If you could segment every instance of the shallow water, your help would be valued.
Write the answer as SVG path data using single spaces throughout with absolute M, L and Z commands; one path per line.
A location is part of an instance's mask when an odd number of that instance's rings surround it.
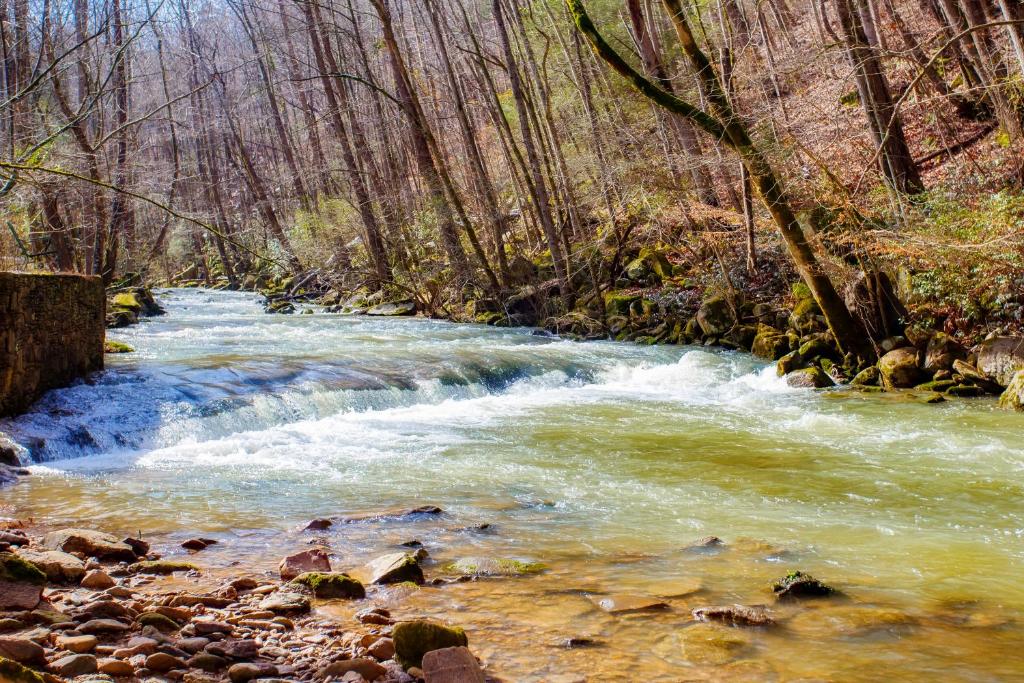
M 298 531 L 310 519 L 397 507 L 441 505 L 445 515 L 340 524 L 316 535 L 330 542 L 338 569 L 350 569 L 413 538 L 431 552 L 428 578 L 457 558 L 491 557 L 543 562 L 549 569 L 536 576 L 490 579 L 415 590 L 391 589 L 375 595 L 400 615 L 435 614 L 466 626 L 474 651 L 508 680 L 937 680 L 998 681 L 1024 678 L 1024 538 L 1024 419 L 982 399 L 929 406 L 906 399 L 788 389 L 765 364 L 747 355 L 684 347 L 572 342 L 511 330 L 426 321 L 325 315 L 265 316 L 255 295 L 173 289 L 158 295 L 170 313 L 110 336 L 135 346 L 137 354 L 108 357 L 108 370 L 90 382 L 50 393 L 26 415 L 0 424 L 40 461 L 27 483 L 0 491 L 0 512 L 58 523 L 83 521 L 121 533 L 142 531 L 169 548 L 199 532 L 223 541 L 195 559 L 214 568 L 240 561 L 271 571 L 283 553 L 305 547 L 312 534 Z M 781 625 L 769 630 L 693 625 L 689 610 L 706 604 L 773 603 L 768 585 L 791 569 L 807 570 L 844 590 L 846 598 L 796 606 L 774 605 Z M 591 599 L 616 592 L 661 597 L 669 610 L 607 615 Z M 691 541 L 713 533 L 728 543 L 718 553 L 686 550 Z M 566 638 L 592 638 L 595 648 L 565 649 Z M 334 603 L 324 608 L 346 615 L 354 606 Z

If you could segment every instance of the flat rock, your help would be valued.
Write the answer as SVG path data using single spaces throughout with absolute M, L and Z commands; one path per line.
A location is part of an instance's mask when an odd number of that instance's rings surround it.
M 78 631 L 84 634 L 114 633 L 125 632 L 131 629 L 129 625 L 114 619 L 105 619 L 93 619 L 79 626 Z
M 742 631 L 723 625 L 707 623 L 697 623 L 680 630 L 679 636 L 683 655 L 687 660 L 695 664 L 710 665 L 720 665 L 733 660 L 751 645 L 749 638 Z
M 308 597 L 300 593 L 281 590 L 269 595 L 260 602 L 260 609 L 268 610 L 278 614 L 304 613 L 309 611 L 311 606 Z
M 668 604 L 660 599 L 648 596 L 625 594 L 618 594 L 607 596 L 591 596 L 591 601 L 604 611 L 614 614 L 622 613 L 665 610 L 669 608 Z
M 155 652 L 147 657 L 145 661 L 146 668 L 152 671 L 161 673 L 176 669 L 188 668 L 186 662 L 182 659 L 164 652 Z
M 418 584 L 424 584 L 424 578 L 422 570 L 414 556 L 407 553 L 392 553 L 377 558 L 352 573 L 364 583 L 381 584 L 399 583 L 408 581 Z
M 411 517 L 440 515 L 444 512 L 440 507 L 432 505 L 424 505 L 413 508 L 391 508 L 370 512 L 357 514 L 346 517 L 343 521 L 346 523 L 387 520 L 394 520 Z
M 374 659 L 364 657 L 347 660 L 342 660 L 330 663 L 319 671 L 318 676 L 322 678 L 335 677 L 343 677 L 350 672 L 355 672 L 361 675 L 366 681 L 373 681 L 387 673 L 387 669 L 379 664 Z
M 735 605 L 701 607 L 692 611 L 693 617 L 699 621 L 711 621 L 736 626 L 772 626 L 775 622 L 770 612 L 764 606 L 747 606 L 735 604 Z
M 116 677 L 130 677 L 135 675 L 135 668 L 130 662 L 112 658 L 102 658 L 98 660 L 98 673 Z
M 10 636 L 0 636 L 0 656 L 24 664 L 41 664 L 45 662 L 45 651 L 43 647 L 29 639 Z
M 90 635 L 83 635 L 75 636 L 67 635 L 57 636 L 55 643 L 58 648 L 74 653 L 82 654 L 91 652 L 97 646 L 98 642 L 97 637 Z
M 41 602 L 43 586 L 25 582 L 13 582 L 0 579 L 0 610 L 32 610 Z
M 485 683 L 486 678 L 479 664 L 468 648 L 462 646 L 437 649 L 423 654 L 421 667 L 426 683 Z
M 114 587 L 117 583 L 107 573 L 101 570 L 93 570 L 86 573 L 82 578 L 80 584 L 82 587 L 94 590 L 105 590 Z
M 311 572 L 331 572 L 331 567 L 329 557 L 325 548 L 313 548 L 308 550 L 285 557 L 279 565 L 281 579 L 287 581 L 291 580 L 304 573 Z
M 50 581 L 57 583 L 71 583 L 78 584 L 86 574 L 85 564 L 78 558 L 66 552 L 55 550 L 41 550 L 22 548 L 17 553 L 21 558 L 35 565 L 45 573 Z
M 232 683 L 246 683 L 253 679 L 273 677 L 278 675 L 278 668 L 272 664 L 264 663 L 239 663 L 231 666 L 228 672 L 228 676 Z
M 98 670 L 98 662 L 96 656 L 85 654 L 73 654 L 61 658 L 49 664 L 49 670 L 55 674 L 68 678 L 96 673 Z
M 43 546 L 48 549 L 62 551 L 68 553 L 80 553 L 88 557 L 92 557 L 100 560 L 133 562 L 138 558 L 134 549 L 130 546 L 111 535 L 91 530 L 81 529 L 64 529 L 48 533 L 43 540 Z

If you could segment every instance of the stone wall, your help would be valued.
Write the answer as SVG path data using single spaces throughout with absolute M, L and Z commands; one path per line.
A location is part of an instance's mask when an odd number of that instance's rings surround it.
M 103 351 L 105 331 L 105 293 L 101 278 L 93 276 L 36 274 L 0 272 L 0 416 L 15 414 L 26 409 L 47 390 L 63 386 L 88 373 L 103 368 Z

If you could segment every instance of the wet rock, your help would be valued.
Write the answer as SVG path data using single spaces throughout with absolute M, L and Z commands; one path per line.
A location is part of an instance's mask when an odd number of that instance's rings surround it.
M 1024 369 L 1024 337 L 1014 337 L 1002 336 L 987 339 L 980 344 L 977 357 L 977 369 L 984 375 L 1004 387 L 1008 386 L 1018 370 Z
M 923 367 L 925 371 L 931 374 L 941 370 L 951 370 L 954 360 L 966 360 L 967 352 L 965 348 L 951 337 L 941 332 L 936 332 L 929 339 L 925 352 Z
M 215 545 L 219 542 L 214 539 L 200 538 L 194 538 L 184 541 L 180 546 L 185 549 L 197 552 L 203 550 L 211 545 Z
M 443 511 L 440 507 L 432 505 L 423 505 L 411 509 L 401 508 L 394 508 L 353 515 L 344 518 L 344 523 L 351 523 L 371 521 L 392 520 L 396 520 L 405 518 L 425 516 L 442 515 Z
M 787 629 L 817 634 L 820 638 L 823 629 L 827 629 L 837 636 L 852 638 L 877 637 L 885 635 L 901 636 L 912 630 L 918 622 L 914 617 L 899 609 L 868 605 L 836 605 L 827 607 L 799 613 L 787 622 Z
M 797 351 L 794 351 L 786 354 L 778 360 L 776 368 L 778 376 L 783 376 L 793 372 L 804 367 L 804 361 Z
M 117 561 L 134 562 L 137 558 L 135 551 L 128 544 L 118 541 L 114 536 L 96 531 L 81 529 L 65 529 L 48 533 L 43 540 L 43 546 L 52 550 L 58 550 L 68 553 L 76 553 L 102 560 L 117 562 Z
M 87 654 L 73 654 L 61 658 L 49 664 L 49 670 L 56 675 L 68 678 L 96 673 L 98 670 L 98 662 L 95 656 Z
M 948 396 L 965 398 L 982 396 L 986 393 L 984 389 L 976 385 L 968 384 L 957 384 L 946 389 L 944 393 Z
M 772 584 L 772 590 L 776 597 L 781 600 L 828 597 L 836 595 L 838 591 L 808 574 L 798 571 L 794 571 Z
M 759 325 L 757 333 L 753 341 L 751 350 L 754 355 L 770 360 L 777 361 L 790 351 L 789 341 L 787 336 L 774 328 L 764 325 Z
M 149 655 L 156 651 L 157 641 L 151 638 L 145 637 L 134 637 L 125 646 L 114 651 L 113 656 L 120 659 L 126 659 L 140 655 Z
M 82 587 L 94 590 L 105 590 L 116 585 L 115 581 L 106 573 L 101 570 L 92 570 L 85 574 L 80 583 Z
M 76 636 L 67 635 L 57 637 L 55 643 L 58 648 L 74 653 L 82 654 L 92 652 L 98 644 L 98 640 L 95 636 L 89 635 L 80 635 Z
M 887 389 L 904 388 L 909 388 L 919 384 L 924 377 L 918 363 L 918 351 L 911 347 L 903 347 L 886 353 L 878 362 L 878 367 L 883 384 Z
M 43 647 L 29 639 L 11 636 L 0 636 L 0 657 L 24 664 L 40 664 L 45 663 L 45 651 Z
M 669 606 L 666 602 L 650 596 L 623 594 L 617 594 L 608 596 L 594 596 L 590 598 L 593 603 L 606 612 L 613 614 L 617 614 L 635 612 L 668 610 Z
M 227 667 L 231 661 L 226 658 L 213 654 L 203 652 L 195 655 L 186 662 L 190 668 L 194 668 L 209 672 L 214 672 L 219 671 Z
M 189 562 L 178 560 L 151 560 L 134 563 L 128 568 L 132 573 L 156 575 L 166 575 L 178 572 L 198 572 L 199 568 L 194 564 Z
M 689 578 L 681 578 L 658 584 L 656 592 L 658 596 L 665 598 L 678 598 L 687 596 L 699 592 L 703 589 L 703 585 L 700 579 L 693 577 Z
M 811 367 L 795 370 L 786 375 L 786 382 L 788 386 L 796 388 L 809 388 L 816 389 L 834 386 L 835 383 L 830 376 L 819 367 L 813 366 Z
M 114 619 L 104 618 L 100 619 L 92 619 L 79 626 L 77 630 L 84 634 L 104 634 L 121 633 L 130 630 L 129 625 Z
M 527 562 L 511 559 L 480 557 L 461 558 L 461 559 L 445 564 L 441 570 L 450 574 L 477 576 L 523 576 L 541 573 L 547 570 L 547 565 L 537 562 Z
M 373 681 L 387 674 L 387 669 L 371 658 L 361 657 L 353 659 L 333 662 L 320 670 L 318 676 L 322 679 L 330 677 L 343 677 L 350 672 L 356 672 L 368 681 Z
M 11 546 L 21 546 L 29 544 L 29 539 L 21 532 L 16 531 L 0 530 L 0 543 L 5 543 Z
M 712 622 L 717 622 L 735 626 L 767 626 L 775 623 L 771 613 L 765 608 L 761 606 L 748 606 L 735 604 L 735 605 L 701 607 L 693 610 L 692 615 L 697 621 Z
M 239 663 L 231 666 L 228 672 L 228 677 L 232 683 L 246 683 L 251 680 L 255 679 L 273 677 L 278 675 L 278 669 L 275 665 L 267 663 Z
M 333 524 L 332 520 L 324 518 L 319 519 L 315 519 L 309 522 L 304 528 L 304 530 L 325 530 L 331 527 Z
M 148 555 L 150 551 L 150 544 L 140 538 L 127 537 L 121 542 L 127 545 L 140 557 Z
M 395 644 L 397 661 L 405 667 L 421 666 L 423 655 L 428 652 L 442 648 L 464 646 L 468 646 L 468 639 L 465 633 L 461 628 L 445 626 L 437 622 L 425 620 L 417 620 L 398 623 L 392 631 L 392 638 Z
M 304 573 L 313 572 L 331 572 L 331 566 L 327 551 L 322 548 L 313 548 L 308 550 L 290 555 L 284 558 L 279 565 L 279 571 L 282 580 L 289 581 Z
M 421 668 L 426 681 L 430 683 L 485 683 L 486 678 L 479 664 L 468 648 L 463 646 L 442 648 L 428 652 L 423 655 Z
M 370 316 L 403 316 L 414 315 L 416 311 L 416 304 L 411 301 L 405 300 L 379 304 L 368 309 L 365 313 Z
M 999 404 L 1003 409 L 1014 410 L 1020 412 L 1024 412 L 1024 370 L 1019 370 L 1014 375 L 1006 389 L 1000 396 Z
M 386 609 L 382 608 L 369 608 L 356 613 L 355 618 L 361 623 L 366 624 L 389 625 L 395 622 L 390 616 L 390 612 Z
M 47 581 L 45 573 L 31 563 L 12 553 L 0 553 L 0 610 L 29 610 L 35 608 L 39 603 L 42 597 L 42 591 Z
M 375 641 L 368 649 L 369 654 L 381 661 L 385 661 L 393 658 L 395 654 L 395 648 L 394 641 L 390 638 L 384 637 Z
M 750 646 L 750 640 L 745 634 L 727 626 L 707 623 L 695 623 L 679 631 L 683 657 L 695 664 L 718 665 L 731 661 L 741 655 Z
M 381 584 L 399 583 L 409 581 L 420 585 L 424 583 L 423 573 L 418 561 L 414 556 L 406 553 L 392 553 L 376 558 L 358 571 L 359 578 L 364 579 L 364 583 Z
M 20 548 L 17 553 L 21 558 L 31 563 L 40 569 L 46 574 L 49 581 L 56 583 L 71 583 L 76 584 L 80 582 L 86 574 L 85 565 L 80 559 L 68 553 L 54 550 L 38 550 L 27 548 Z
M 703 302 L 697 312 L 696 319 L 699 326 L 704 335 L 710 337 L 718 337 L 728 331 L 735 323 L 735 317 L 732 308 L 724 297 L 716 296 L 710 298 Z
M 567 649 L 575 649 L 596 648 L 605 646 L 605 642 L 594 638 L 579 636 L 565 638 L 559 642 L 557 646 Z
M 163 633 L 170 633 L 181 629 L 181 624 L 166 615 L 156 612 L 147 612 L 139 616 L 136 621 L 140 627 L 152 627 Z
M 310 589 L 315 597 L 321 599 L 360 599 L 366 597 L 365 589 L 362 583 L 344 573 L 328 572 L 306 572 L 294 578 L 291 583 L 300 585 Z
M 228 623 L 217 621 L 208 621 L 198 620 L 192 623 L 192 629 L 201 636 L 206 635 L 211 636 L 215 634 L 228 634 L 232 633 L 234 629 L 232 625 Z M 204 640 L 202 637 L 197 640 Z
M 271 611 L 277 614 L 285 614 L 304 613 L 309 611 L 311 607 L 309 599 L 304 595 L 300 593 L 282 590 L 265 597 L 259 604 L 260 609 Z
M 160 673 L 166 672 L 173 669 L 186 668 L 187 666 L 186 662 L 179 658 L 163 652 L 157 652 L 146 657 L 145 664 L 146 668 L 152 671 Z
M 14 661 L 0 657 L 0 680 L 4 683 L 44 683 L 44 679 L 42 676 L 28 668 Z
M 995 381 L 987 377 L 966 361 L 956 360 L 953 365 L 953 371 L 962 377 L 964 381 L 982 388 L 986 391 L 993 394 L 1000 394 L 1002 390 L 1002 386 Z
M 878 386 L 881 380 L 881 376 L 877 366 L 871 366 L 856 374 L 850 382 L 852 386 Z

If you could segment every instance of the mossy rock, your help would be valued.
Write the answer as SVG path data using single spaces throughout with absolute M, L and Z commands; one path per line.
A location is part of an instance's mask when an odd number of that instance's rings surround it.
M 880 374 L 877 366 L 870 366 L 857 374 L 851 381 L 851 385 L 858 387 L 878 387 L 880 380 Z
M 538 574 L 547 570 L 547 565 L 539 562 L 527 562 L 511 559 L 501 559 L 477 557 L 463 558 L 443 565 L 441 569 L 445 573 L 461 575 L 484 576 L 522 576 Z
M 34 564 L 12 553 L 0 553 L 0 581 L 5 581 L 13 583 L 26 583 L 43 586 L 47 584 L 47 576 L 41 569 Z
M 984 389 L 975 385 L 967 384 L 957 384 L 946 389 L 944 393 L 948 396 L 965 398 L 970 397 L 979 397 L 984 395 L 985 393 Z
M 106 340 L 104 343 L 104 353 L 111 354 L 131 353 L 135 352 L 135 349 L 129 345 L 124 343 L 112 340 Z
M 5 683 L 45 683 L 45 679 L 41 675 L 30 669 L 18 663 L 6 658 L 0 657 L 0 682 Z
M 736 325 L 727 335 L 728 339 L 733 342 L 739 347 L 745 350 L 751 350 L 758 333 L 758 327 L 751 325 Z
M 778 360 L 777 367 L 777 374 L 781 377 L 789 374 L 803 367 L 804 361 L 797 350 L 784 355 Z
M 794 297 L 799 300 L 813 299 L 813 295 L 809 287 L 803 282 L 794 282 L 791 287 L 791 291 Z
M 1006 389 L 1000 397 L 999 404 L 1004 409 L 1024 412 L 1024 370 L 1020 370 L 1015 373 Z
M 806 368 L 798 369 L 786 375 L 786 382 L 790 387 L 801 388 L 812 388 L 816 389 L 834 386 L 835 383 L 827 373 L 819 367 L 814 366 Z
M 790 326 L 794 329 L 802 334 L 806 334 L 815 331 L 824 330 L 825 326 L 822 312 L 818 305 L 813 299 L 807 298 L 799 301 L 794 308 L 790 316 Z
M 359 581 L 343 573 L 309 572 L 300 575 L 291 581 L 292 583 L 304 586 L 310 589 L 315 597 L 319 599 L 363 599 L 366 594 L 363 584 Z
M 757 335 L 754 337 L 751 350 L 754 355 L 770 360 L 777 361 L 790 351 L 790 346 L 788 337 L 777 330 L 768 326 L 763 325 L 758 328 Z
M 421 667 L 423 655 L 428 652 L 449 647 L 468 646 L 468 639 L 463 629 L 456 627 L 449 627 L 433 621 L 423 620 L 401 622 L 394 627 L 392 634 L 396 652 L 396 659 L 404 668 Z
M 605 293 L 604 298 L 605 309 L 608 316 L 618 315 L 628 317 L 631 305 L 640 298 L 638 294 L 630 294 L 617 290 Z
M 697 320 L 701 329 L 706 336 L 720 336 L 729 330 L 735 323 L 735 317 L 732 309 L 725 297 L 715 296 L 704 301 L 697 312 Z
M 943 392 L 958 384 L 953 380 L 934 380 L 915 386 L 914 390 L 922 391 Z
M 810 339 L 802 344 L 798 350 L 801 356 L 806 359 L 827 358 L 833 361 L 842 361 L 842 356 L 836 347 L 819 337 Z
M 115 295 L 111 301 L 111 306 L 116 309 L 123 309 L 132 311 L 137 314 L 142 312 L 143 308 L 143 304 L 138 299 L 134 293 L 128 292 L 123 292 Z
M 924 374 L 919 366 L 919 354 L 916 348 L 910 347 L 902 347 L 889 352 L 882 356 L 878 362 L 878 367 L 881 377 L 882 385 L 888 389 L 913 387 L 919 384 Z
M 172 560 L 152 560 L 148 561 L 138 562 L 130 566 L 129 570 L 134 573 L 163 575 L 170 574 L 177 572 L 199 571 L 199 567 L 192 563 L 184 561 Z
M 151 626 L 162 632 L 166 633 L 175 632 L 181 628 L 180 624 L 166 615 L 155 612 L 148 612 L 140 615 L 136 620 L 137 624 L 142 627 Z
M 837 590 L 810 575 L 800 571 L 792 571 L 782 578 L 773 583 L 772 590 L 778 599 L 783 600 L 830 597 L 838 594 Z

